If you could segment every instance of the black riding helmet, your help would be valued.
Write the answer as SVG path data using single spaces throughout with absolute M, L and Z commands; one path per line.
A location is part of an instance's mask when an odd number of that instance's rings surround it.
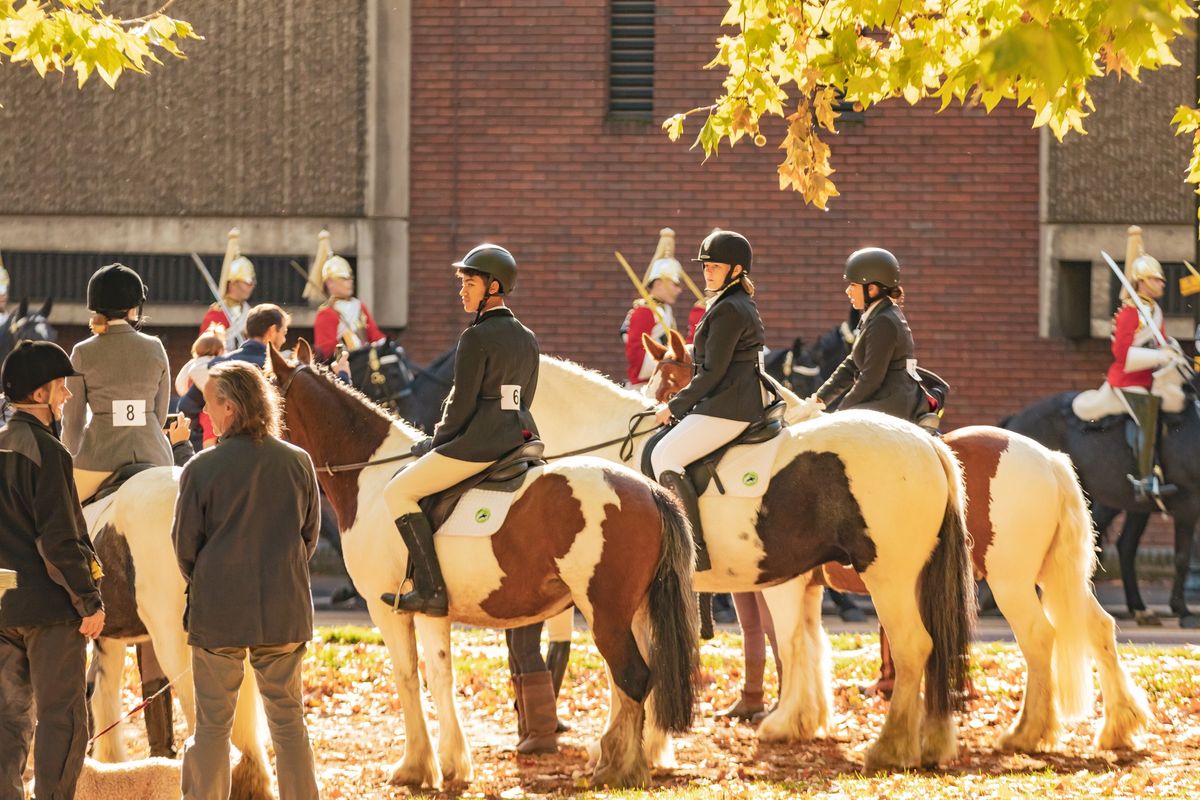
M 517 264 L 513 255 L 505 248 L 495 244 L 485 243 L 473 248 L 460 260 L 451 265 L 457 269 L 469 269 L 484 273 L 501 284 L 500 294 L 509 294 L 515 289 L 517 281 Z
M 90 278 L 87 289 L 87 304 L 90 311 L 123 311 L 139 307 L 144 304 L 147 296 L 146 287 L 137 272 L 122 264 L 116 263 L 101 267 Z
M 712 262 L 728 264 L 731 268 L 740 264 L 746 274 L 750 271 L 753 254 L 751 246 L 747 239 L 742 235 L 732 231 L 717 230 L 708 235 L 701 244 L 697 257 L 692 260 L 696 262 Z
M 882 248 L 870 247 L 855 251 L 847 259 L 844 272 L 844 278 L 847 282 L 865 285 L 875 283 L 887 289 L 892 289 L 900 286 L 900 265 L 898 259 L 889 251 Z
M 19 343 L 5 359 L 0 374 L 4 394 L 9 401 L 17 402 L 25 398 L 36 389 L 58 378 L 71 377 L 79 375 L 74 369 L 69 357 L 63 349 L 53 342 L 25 340 Z

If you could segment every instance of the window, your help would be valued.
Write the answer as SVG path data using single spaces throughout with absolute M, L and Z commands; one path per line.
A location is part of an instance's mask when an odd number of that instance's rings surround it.
M 615 117 L 652 120 L 653 114 L 655 3 L 642 0 L 611 0 L 610 31 L 609 114 Z
M 1182 262 L 1161 262 L 1166 278 L 1166 283 L 1163 297 L 1158 302 L 1166 317 L 1175 316 L 1187 317 L 1192 315 L 1190 299 L 1182 296 L 1179 289 L 1179 280 L 1184 276 L 1190 274 Z M 1120 282 L 1113 276 L 1110 285 L 1110 307 L 1115 311 L 1120 304 L 1119 294 L 1121 290 Z M 1124 268 L 1124 262 L 1119 260 L 1118 264 Z

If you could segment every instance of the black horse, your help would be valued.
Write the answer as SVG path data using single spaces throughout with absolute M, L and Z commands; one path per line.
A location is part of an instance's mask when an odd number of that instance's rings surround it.
M 4 320 L 0 327 L 0 363 L 19 342 L 27 340 L 40 341 L 55 341 L 58 333 L 48 320 L 53 304 L 53 298 L 48 298 L 39 310 L 31 314 L 28 313 L 28 301 L 23 298 L 15 310 L 6 317 L 0 309 L 0 320 Z
M 1067 392 L 1042 399 L 1002 423 L 1003 427 L 1022 433 L 1053 449 L 1066 452 L 1074 462 L 1084 490 L 1094 503 L 1093 514 L 1099 522 L 1110 523 L 1119 511 L 1126 511 L 1130 517 L 1118 545 L 1126 599 L 1131 612 L 1146 611 L 1137 584 L 1134 558 L 1141 533 L 1136 515 L 1147 516 L 1158 509 L 1152 501 L 1139 501 L 1127 476 L 1135 472 L 1134 456 L 1126 443 L 1126 417 L 1110 417 L 1095 423 L 1082 423 L 1072 412 L 1069 405 L 1078 392 Z M 1200 407 L 1192 393 L 1182 413 L 1162 415 L 1166 429 L 1160 441 L 1160 462 L 1168 483 L 1178 486 L 1178 492 L 1162 502 L 1174 521 L 1174 577 L 1170 599 L 1170 610 L 1179 616 L 1180 628 L 1200 629 L 1200 619 L 1187 608 L 1184 592 L 1191 557 L 1195 529 L 1200 513 Z
M 427 433 L 431 434 L 441 415 L 442 406 L 452 387 L 457 344 L 431 361 L 428 367 L 419 367 L 404 356 L 408 370 L 413 378 L 406 391 L 396 402 L 396 410 L 399 416 Z

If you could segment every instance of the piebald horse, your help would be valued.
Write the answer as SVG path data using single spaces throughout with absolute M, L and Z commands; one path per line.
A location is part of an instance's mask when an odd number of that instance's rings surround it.
M 830 668 L 827 640 L 811 637 L 813 613 L 818 631 L 822 587 L 806 585 L 809 571 L 832 559 L 852 563 L 873 594 L 883 626 L 896 636 L 897 684 L 893 702 L 881 734 L 865 756 L 868 770 L 944 763 L 955 755 L 957 738 L 952 714 L 964 688 L 974 597 L 964 525 L 964 491 L 958 463 L 947 446 L 912 425 L 878 414 L 859 411 L 788 427 L 769 471 L 770 481 L 762 497 L 700 497 L 700 508 L 713 569 L 696 573 L 694 587 L 702 592 L 764 591 L 774 619 L 783 669 L 780 703 L 759 728 L 760 739 L 779 741 L 807 740 L 826 731 L 831 700 L 813 696 L 829 686 L 808 673 Z M 550 454 L 586 448 L 603 457 L 620 462 L 620 438 L 632 416 L 652 406 L 642 395 L 622 389 L 599 374 L 570 363 L 543 356 L 532 410 Z M 652 423 L 642 422 L 633 457 L 638 460 Z M 924 714 L 920 686 L 924 675 Z
M 311 350 L 302 339 L 296 350 L 298 363 L 289 363 L 273 348 L 270 361 L 282 396 L 289 439 L 310 453 L 339 519 L 346 565 L 391 653 L 404 712 L 406 751 L 391 780 L 398 784 L 437 787 L 445 780 L 470 780 L 473 770 L 455 704 L 450 629 L 452 621 L 503 629 L 547 619 L 574 604 L 586 617 L 609 673 L 613 704 L 592 777 L 595 785 L 645 786 L 650 772 L 643 745 L 643 729 L 649 719 L 654 728 L 683 732 L 690 726 L 693 708 L 692 675 L 698 664 L 695 599 L 692 593 L 693 549 L 688 524 L 671 495 L 634 471 L 593 458 L 570 458 L 532 469 L 499 530 L 490 537 L 438 536 L 435 541 L 450 600 L 450 616 L 442 619 L 395 613 L 377 598 L 403 582 L 408 555 L 383 498 L 383 488 L 397 470 L 396 457 L 404 457 L 424 433 L 391 417 L 313 363 Z M 428 681 L 439 712 L 439 751 L 435 758 L 421 702 L 417 649 L 419 631 Z
M 1092 523 L 1087 503 L 1070 459 L 1012 431 L 977 425 L 948 433 L 943 439 L 962 463 L 968 499 L 966 518 L 975 576 L 988 579 L 998 606 L 1010 624 L 1029 668 L 1021 713 L 997 744 L 1003 749 L 1029 751 L 1055 744 L 1061 731 L 1060 720 L 1082 719 L 1092 708 L 1091 660 L 1098 666 L 1105 716 L 1096 744 L 1105 749 L 1128 749 L 1149 718 L 1144 695 L 1133 683 L 1118 659 L 1114 621 L 1094 597 L 1090 583 L 1097 563 Z M 650 341 L 650 352 L 659 362 L 650 384 L 658 401 L 664 401 L 691 381 L 691 359 L 681 338 L 672 335 L 669 349 Z M 825 584 L 842 591 L 864 594 L 868 589 L 854 570 L 832 562 L 823 568 Z M 797 403 L 788 419 L 795 421 L 805 413 Z M 824 701 L 831 693 L 823 689 L 814 695 Z M 828 671 L 814 676 L 827 683 Z

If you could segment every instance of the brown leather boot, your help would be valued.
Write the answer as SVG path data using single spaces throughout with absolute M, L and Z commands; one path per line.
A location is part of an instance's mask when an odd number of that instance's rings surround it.
M 557 742 L 557 713 L 552 674 L 547 670 L 515 676 L 525 725 L 525 733 L 517 747 L 517 752 L 523 754 L 557 753 L 558 749 Z
M 716 713 L 717 718 L 724 717 L 741 720 L 751 720 L 757 714 L 764 710 L 764 700 L 762 691 L 754 692 L 743 692 L 736 703 Z

